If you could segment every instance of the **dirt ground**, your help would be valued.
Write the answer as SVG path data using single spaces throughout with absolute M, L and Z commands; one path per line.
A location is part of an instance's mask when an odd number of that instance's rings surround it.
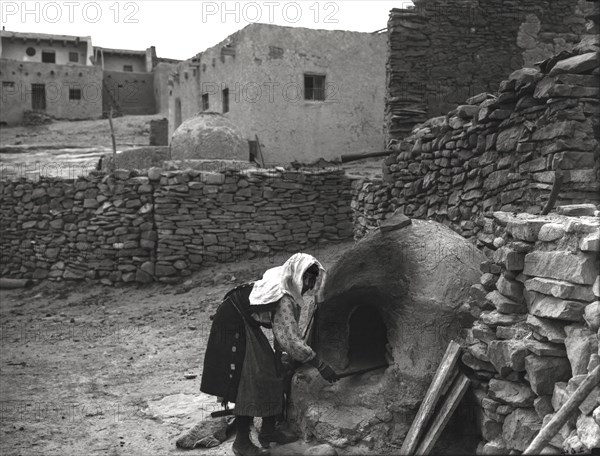
M 0 127 L 0 149 L 9 146 L 49 146 L 54 147 L 59 146 L 80 147 L 84 148 L 91 147 L 112 147 L 109 124 L 108 119 L 99 119 L 95 120 L 65 121 L 55 121 L 51 123 L 37 126 L 24 126 Z M 113 123 L 117 145 L 117 148 L 148 145 L 149 133 L 149 122 L 154 119 L 161 119 L 164 115 L 151 115 L 127 116 L 114 118 Z
M 0 126 L 0 179 L 16 175 L 36 179 L 40 176 L 51 177 L 75 178 L 81 175 L 86 175 L 96 168 L 99 159 L 102 155 L 113 154 L 108 119 L 76 121 L 56 121 L 49 124 L 31 127 L 16 126 L 12 127 Z M 142 116 L 125 116 L 113 119 L 117 153 L 132 148 L 149 145 L 149 126 L 151 120 L 163 118 L 162 114 Z M 362 177 L 380 177 L 382 172 L 382 159 L 365 159 L 338 165 L 352 175 Z
M 176 438 L 217 408 L 215 398 L 199 393 L 201 364 L 210 327 L 209 318 L 226 292 L 235 284 L 258 278 L 266 269 L 284 263 L 287 254 L 235 263 L 217 265 L 196 273 L 184 284 L 113 288 L 99 285 L 46 282 L 29 289 L 0 290 L 1 340 L 0 371 L 1 415 L 0 455 L 51 455 L 78 456 L 86 454 L 127 455 L 155 455 L 182 454 L 175 446 Z M 313 253 L 329 268 L 353 242 L 331 245 Z M 213 455 L 230 454 L 231 439 L 214 449 L 186 451 L 191 455 Z M 289 455 L 301 450 L 301 444 L 287 449 Z M 195 378 L 186 380 L 186 374 L 196 374 Z
M 0 178 L 25 177 L 36 180 L 40 177 L 60 177 L 71 179 L 87 174 L 96 168 L 101 155 L 112 154 L 112 143 L 108 119 L 97 120 L 67 121 L 58 121 L 48 124 L 30 127 L 17 126 L 11 127 L 0 127 Z M 158 114 L 148 116 L 126 116 L 113 119 L 117 153 L 135 147 L 149 145 L 150 120 L 164 117 Z

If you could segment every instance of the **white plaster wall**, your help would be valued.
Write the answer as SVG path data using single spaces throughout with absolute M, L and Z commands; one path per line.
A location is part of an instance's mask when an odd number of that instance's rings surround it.
M 190 61 L 185 61 L 174 66 L 172 73 L 178 74 L 179 78 L 171 76 L 172 85 L 168 85 L 168 90 L 169 96 L 168 101 L 169 111 L 168 115 L 169 123 L 169 139 L 176 128 L 175 101 L 178 97 L 181 101 L 182 111 L 181 122 L 195 115 L 200 111 L 199 96 L 199 72 L 195 64 Z
M 384 120 L 385 64 L 387 49 L 387 36 L 353 32 L 317 30 L 259 24 L 251 24 L 222 42 L 202 53 L 198 89 L 194 93 L 180 69 L 180 87 L 176 94 L 182 99 L 183 120 L 200 110 L 202 93 L 209 93 L 210 111 L 222 112 L 222 89 L 228 86 L 230 93 L 230 111 L 226 114 L 241 130 L 248 140 L 258 134 L 265 159 L 268 163 L 310 162 L 319 158 L 334 159 L 342 154 L 382 151 L 384 146 L 383 124 Z M 325 74 L 328 85 L 328 99 L 324 101 L 305 101 L 303 95 L 304 73 Z M 235 50 L 236 56 L 221 56 L 221 48 L 229 43 Z M 170 96 L 171 107 L 174 96 Z
M 120 55 L 103 52 L 105 53 L 100 52 L 104 59 L 104 70 L 109 71 L 123 71 L 124 65 L 131 65 L 133 68 L 133 72 L 146 72 L 146 59 L 145 55 Z
M 81 41 L 78 46 L 73 43 L 67 43 L 64 47 L 62 41 L 54 41 L 52 45 L 46 40 L 41 40 L 39 44 L 33 40 L 24 41 L 16 37 L 12 42 L 10 38 L 2 37 L 1 57 L 5 59 L 32 62 L 42 62 L 42 51 L 55 51 L 56 65 L 92 65 L 88 58 L 88 45 L 87 41 Z M 76 52 L 80 55 L 78 63 L 69 62 L 69 52 Z M 33 47 L 36 51 L 35 55 L 30 57 L 26 53 L 26 48 Z

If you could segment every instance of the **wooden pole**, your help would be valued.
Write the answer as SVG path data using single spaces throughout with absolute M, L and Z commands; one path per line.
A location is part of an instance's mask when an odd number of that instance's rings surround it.
M 117 164 L 116 161 L 116 142 L 113 125 L 112 119 L 113 111 L 113 107 L 111 106 L 109 113 L 109 123 L 111 135 L 113 152 L 113 162 L 112 171 L 114 172 L 116 169 Z
M 577 410 L 579 406 L 588 396 L 595 387 L 600 384 L 600 366 L 597 366 L 583 381 L 572 396 L 568 399 L 548 423 L 543 427 L 535 438 L 522 454 L 529 455 L 539 454 L 551 439 L 557 434 L 573 413 Z
M 433 422 L 416 451 L 416 455 L 428 455 L 431 451 L 458 405 L 469 387 L 470 381 L 464 374 L 459 373 L 452 385 L 452 387 L 441 408 L 437 414 Z M 455 372 L 459 369 L 455 367 Z
M 454 341 L 451 341 L 437 370 L 423 401 L 403 443 L 400 453 L 404 455 L 412 455 L 416 448 L 423 430 L 434 411 L 437 403 L 447 382 L 453 377 L 454 369 L 460 354 L 461 349 L 459 344 Z

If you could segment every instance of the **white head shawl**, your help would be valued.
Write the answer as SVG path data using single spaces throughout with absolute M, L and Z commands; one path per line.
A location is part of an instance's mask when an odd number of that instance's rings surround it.
M 296 253 L 285 262 L 284 265 L 267 270 L 264 274 L 262 280 L 256 282 L 250 294 L 249 300 L 251 305 L 262 305 L 275 302 L 282 298 L 285 294 L 291 295 L 298 306 L 303 304 L 302 292 L 303 284 L 303 276 L 306 270 L 313 265 L 318 265 L 320 272 L 314 289 L 316 292 L 323 281 L 324 269 L 318 260 L 309 254 L 301 253 Z

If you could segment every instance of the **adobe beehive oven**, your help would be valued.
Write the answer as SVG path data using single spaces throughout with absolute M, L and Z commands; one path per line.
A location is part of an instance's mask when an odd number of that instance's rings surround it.
M 220 159 L 249 161 L 249 146 L 238 127 L 228 118 L 218 113 L 210 112 L 202 112 L 182 123 L 173 134 L 171 142 L 171 160 Z
M 374 231 L 342 256 L 327 275 L 321 295 L 319 309 L 316 315 L 313 347 L 338 372 L 343 373 L 377 365 L 387 360 L 389 367 L 345 378 L 331 386 L 323 381 L 315 370 L 305 367 L 298 372 L 292 382 L 292 403 L 290 416 L 303 435 L 338 445 L 363 443 L 377 451 L 385 451 L 387 443 L 401 444 L 449 341 L 456 338 L 461 328 L 460 306 L 467 300 L 469 287 L 480 279 L 479 266 L 484 256 L 469 242 L 443 225 L 430 221 L 413 220 L 411 225 L 389 232 Z

